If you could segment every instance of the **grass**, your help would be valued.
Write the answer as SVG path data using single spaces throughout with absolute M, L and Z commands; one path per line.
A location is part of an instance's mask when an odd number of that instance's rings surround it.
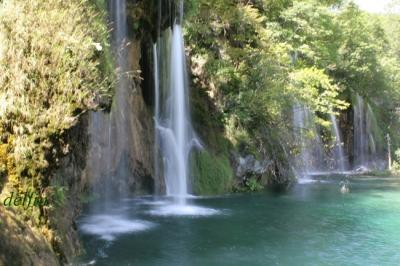
M 14 165 L 18 178 L 40 176 L 49 165 L 48 156 L 53 147 L 53 141 L 65 131 L 75 125 L 81 113 L 88 109 L 96 109 L 99 98 L 110 96 L 113 78 L 110 67 L 103 68 L 101 62 L 107 61 L 107 27 L 102 14 L 98 12 L 89 1 L 81 0 L 60 1 L 56 0 L 34 0 L 30 1 L 16 0 L 8 0 L 0 3 L 0 35 L 2 40 L 0 52 L 0 119 L 1 145 L 7 145 L 7 155 L 17 161 Z M 11 164 L 2 155 L 0 165 Z

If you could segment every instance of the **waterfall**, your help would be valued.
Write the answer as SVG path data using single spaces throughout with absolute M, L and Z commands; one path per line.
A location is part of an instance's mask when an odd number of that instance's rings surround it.
M 295 130 L 295 138 L 297 143 L 300 147 L 299 161 L 298 163 L 298 173 L 301 178 L 308 178 L 308 175 L 311 169 L 311 152 L 306 146 L 306 137 L 304 131 L 307 127 L 306 123 L 307 123 L 309 117 L 309 113 L 306 108 L 297 104 L 293 109 L 293 123 Z
M 188 86 L 184 43 L 181 24 L 183 12 L 183 2 L 180 1 L 180 20 L 176 19 L 171 29 L 166 29 L 153 47 L 154 61 L 155 91 L 155 109 L 156 145 L 157 152 L 162 160 L 161 164 L 156 162 L 156 166 L 158 173 L 162 168 L 166 186 L 166 195 L 173 196 L 179 204 L 185 204 L 188 193 L 188 170 L 189 156 L 192 146 L 199 143 L 192 128 L 188 98 Z
M 370 105 L 371 104 L 367 104 L 366 123 L 368 124 L 366 124 L 368 135 L 369 147 L 370 153 L 373 157 L 377 152 L 377 149 L 375 140 L 375 136 L 374 129 L 378 128 L 377 127 L 377 124 L 375 115 Z
M 155 118 L 154 116 L 155 128 L 156 128 L 155 132 L 154 141 L 155 139 L 154 148 L 154 162 L 155 176 L 158 181 L 160 173 L 159 164 L 160 164 L 159 159 L 159 140 L 157 128 L 158 128 L 158 124 L 160 113 L 160 105 L 159 100 L 160 102 L 159 81 L 159 70 L 158 55 L 159 55 L 158 51 L 157 44 L 153 44 L 153 54 L 154 76 L 154 82 L 155 96 L 154 94 L 155 100 Z M 159 184 L 157 184 L 158 186 L 156 190 L 156 191 L 160 191 L 161 189 Z
M 337 121 L 336 117 L 331 111 L 330 116 L 330 118 L 332 126 L 332 134 L 335 138 L 334 153 L 335 162 L 337 163 L 336 167 L 342 172 L 343 172 L 347 169 L 344 152 L 343 149 L 343 145 L 342 140 Z
M 95 193 L 101 196 L 100 200 L 91 205 L 91 214 L 84 217 L 81 222 L 80 229 L 87 234 L 98 236 L 105 241 L 111 241 L 121 234 L 143 231 L 153 227 L 153 223 L 133 218 L 129 211 L 131 207 L 131 200 L 124 200 L 130 190 L 129 186 L 135 182 L 135 172 L 137 164 L 135 160 L 139 154 L 135 147 L 139 147 L 137 137 L 141 130 L 137 128 L 138 123 L 136 109 L 141 106 L 133 105 L 135 98 L 135 84 L 128 74 L 132 67 L 129 63 L 130 54 L 127 48 L 129 48 L 127 26 L 126 0 L 108 1 L 111 21 L 113 26 L 112 41 L 119 77 L 110 114 L 101 111 L 91 113 L 89 123 L 90 147 L 85 174 L 87 179 L 91 181 Z
M 353 109 L 354 115 L 354 149 L 353 151 L 355 160 L 354 161 L 354 165 L 358 167 L 359 166 L 366 166 L 366 156 L 367 152 L 366 150 L 367 146 L 366 139 L 366 129 L 364 115 L 364 100 L 358 93 L 356 96 L 356 101 L 355 105 Z
M 97 194 L 105 198 L 105 206 L 113 193 L 122 196 L 128 192 L 128 181 L 133 174 L 132 169 L 131 155 L 133 151 L 132 135 L 133 133 L 132 95 L 131 84 L 132 80 L 128 77 L 127 73 L 129 69 L 128 62 L 127 39 L 127 25 L 126 0 L 116 0 L 109 2 L 110 19 L 112 23 L 112 43 L 116 60 L 116 66 L 118 70 L 119 79 L 115 91 L 115 95 L 110 114 L 100 111 L 91 113 L 89 119 L 90 151 L 89 149 L 87 167 L 85 173 L 89 178 L 89 180 L 95 180 L 94 189 Z
M 310 178 L 311 173 L 325 171 L 325 159 L 326 157 L 323 148 L 322 142 L 314 120 L 314 115 L 308 107 L 296 103 L 293 108 L 293 118 L 294 136 L 296 143 L 300 148 L 300 151 L 295 161 L 297 176 L 301 179 L 306 180 Z
M 376 119 L 371 107 L 367 102 L 366 104 L 364 100 L 358 93 L 355 98 L 355 103 L 353 104 L 354 122 L 354 132 L 353 130 L 354 138 L 353 150 L 354 158 L 354 166 L 357 168 L 368 168 L 372 166 L 371 164 L 376 154 L 375 132 L 374 131 L 377 127 L 376 123 Z

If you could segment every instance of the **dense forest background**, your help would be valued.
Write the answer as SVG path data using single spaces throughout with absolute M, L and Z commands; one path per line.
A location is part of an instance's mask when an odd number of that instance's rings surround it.
M 300 152 L 291 136 L 293 131 L 292 108 L 298 103 L 306 105 L 316 114 L 315 119 L 324 132 L 324 139 L 332 138 L 330 131 L 329 113 L 333 113 L 339 117 L 341 129 L 345 136 L 349 136 L 353 126 L 352 115 L 356 95 L 362 96 L 371 106 L 376 116 L 377 141 L 383 157 L 387 150 L 386 141 L 387 133 L 391 137 L 393 146 L 398 147 L 399 118 L 398 114 L 399 90 L 399 26 L 400 18 L 398 14 L 373 14 L 362 11 L 352 1 L 226 1 L 222 0 L 210 2 L 198 0 L 186 2 L 186 36 L 193 72 L 196 77 L 195 84 L 207 89 L 218 113 L 214 118 L 215 123 L 223 125 L 224 135 L 242 153 L 251 153 L 274 158 L 281 163 L 285 161 L 282 157 Z M 351 143 L 345 143 L 346 148 L 351 154 Z M 203 120 L 202 124 L 211 123 Z M 315 138 L 310 131 L 310 138 Z M 198 119 L 203 115 L 199 112 Z

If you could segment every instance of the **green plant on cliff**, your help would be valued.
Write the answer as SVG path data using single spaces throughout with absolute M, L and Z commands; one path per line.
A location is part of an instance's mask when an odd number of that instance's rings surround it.
M 58 207 L 62 207 L 65 203 L 66 201 L 66 195 L 68 192 L 68 187 L 62 186 L 57 186 L 59 185 L 55 186 L 54 186 L 51 193 L 51 200 L 54 204 L 54 205 Z
M 247 180 L 245 184 L 247 189 L 252 192 L 254 192 L 262 190 L 264 187 L 256 180 L 257 179 L 251 178 Z
M 233 173 L 230 164 L 229 160 L 224 155 L 220 156 L 212 154 L 205 150 L 203 151 L 195 152 L 192 158 L 192 178 L 193 188 L 195 193 L 201 195 L 215 194 L 219 194 L 231 191 L 233 182 Z
M 113 70 L 109 50 L 107 25 L 105 21 L 104 12 L 96 8 L 91 1 L 85 0 L 62 1 L 58 0 L 5 0 L 0 3 L 0 128 L 1 135 L 0 166 L 0 176 L 7 176 L 7 186 L 9 190 L 34 190 L 42 193 L 50 183 L 52 169 L 57 166 L 58 159 L 68 153 L 68 146 L 63 140 L 63 134 L 77 123 L 79 116 L 87 110 L 99 107 L 99 103 L 104 104 L 110 96 L 114 78 Z

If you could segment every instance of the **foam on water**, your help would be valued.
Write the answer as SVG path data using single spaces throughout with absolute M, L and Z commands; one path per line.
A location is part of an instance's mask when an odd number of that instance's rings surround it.
M 83 233 L 98 236 L 102 239 L 110 241 L 114 240 L 118 235 L 129 233 L 144 231 L 154 227 L 154 224 L 146 221 L 138 220 L 131 220 L 121 216 L 103 214 L 101 215 L 93 215 L 83 219 L 82 224 L 80 228 Z
M 354 174 L 354 171 L 315 171 L 308 174 L 311 176 L 322 176 L 339 175 L 350 175 Z
M 153 201 L 144 201 L 140 204 L 143 205 L 153 205 L 157 206 L 164 205 L 168 204 L 169 202 L 165 200 L 157 200 Z
M 298 184 L 308 184 L 313 183 L 320 182 L 319 180 L 309 179 L 298 179 Z
M 156 208 L 148 212 L 152 215 L 159 216 L 195 216 L 193 217 L 200 216 L 210 216 L 215 215 L 220 213 L 221 212 L 215 209 L 202 207 L 191 205 L 185 205 L 175 204 L 173 205 L 167 205 Z

